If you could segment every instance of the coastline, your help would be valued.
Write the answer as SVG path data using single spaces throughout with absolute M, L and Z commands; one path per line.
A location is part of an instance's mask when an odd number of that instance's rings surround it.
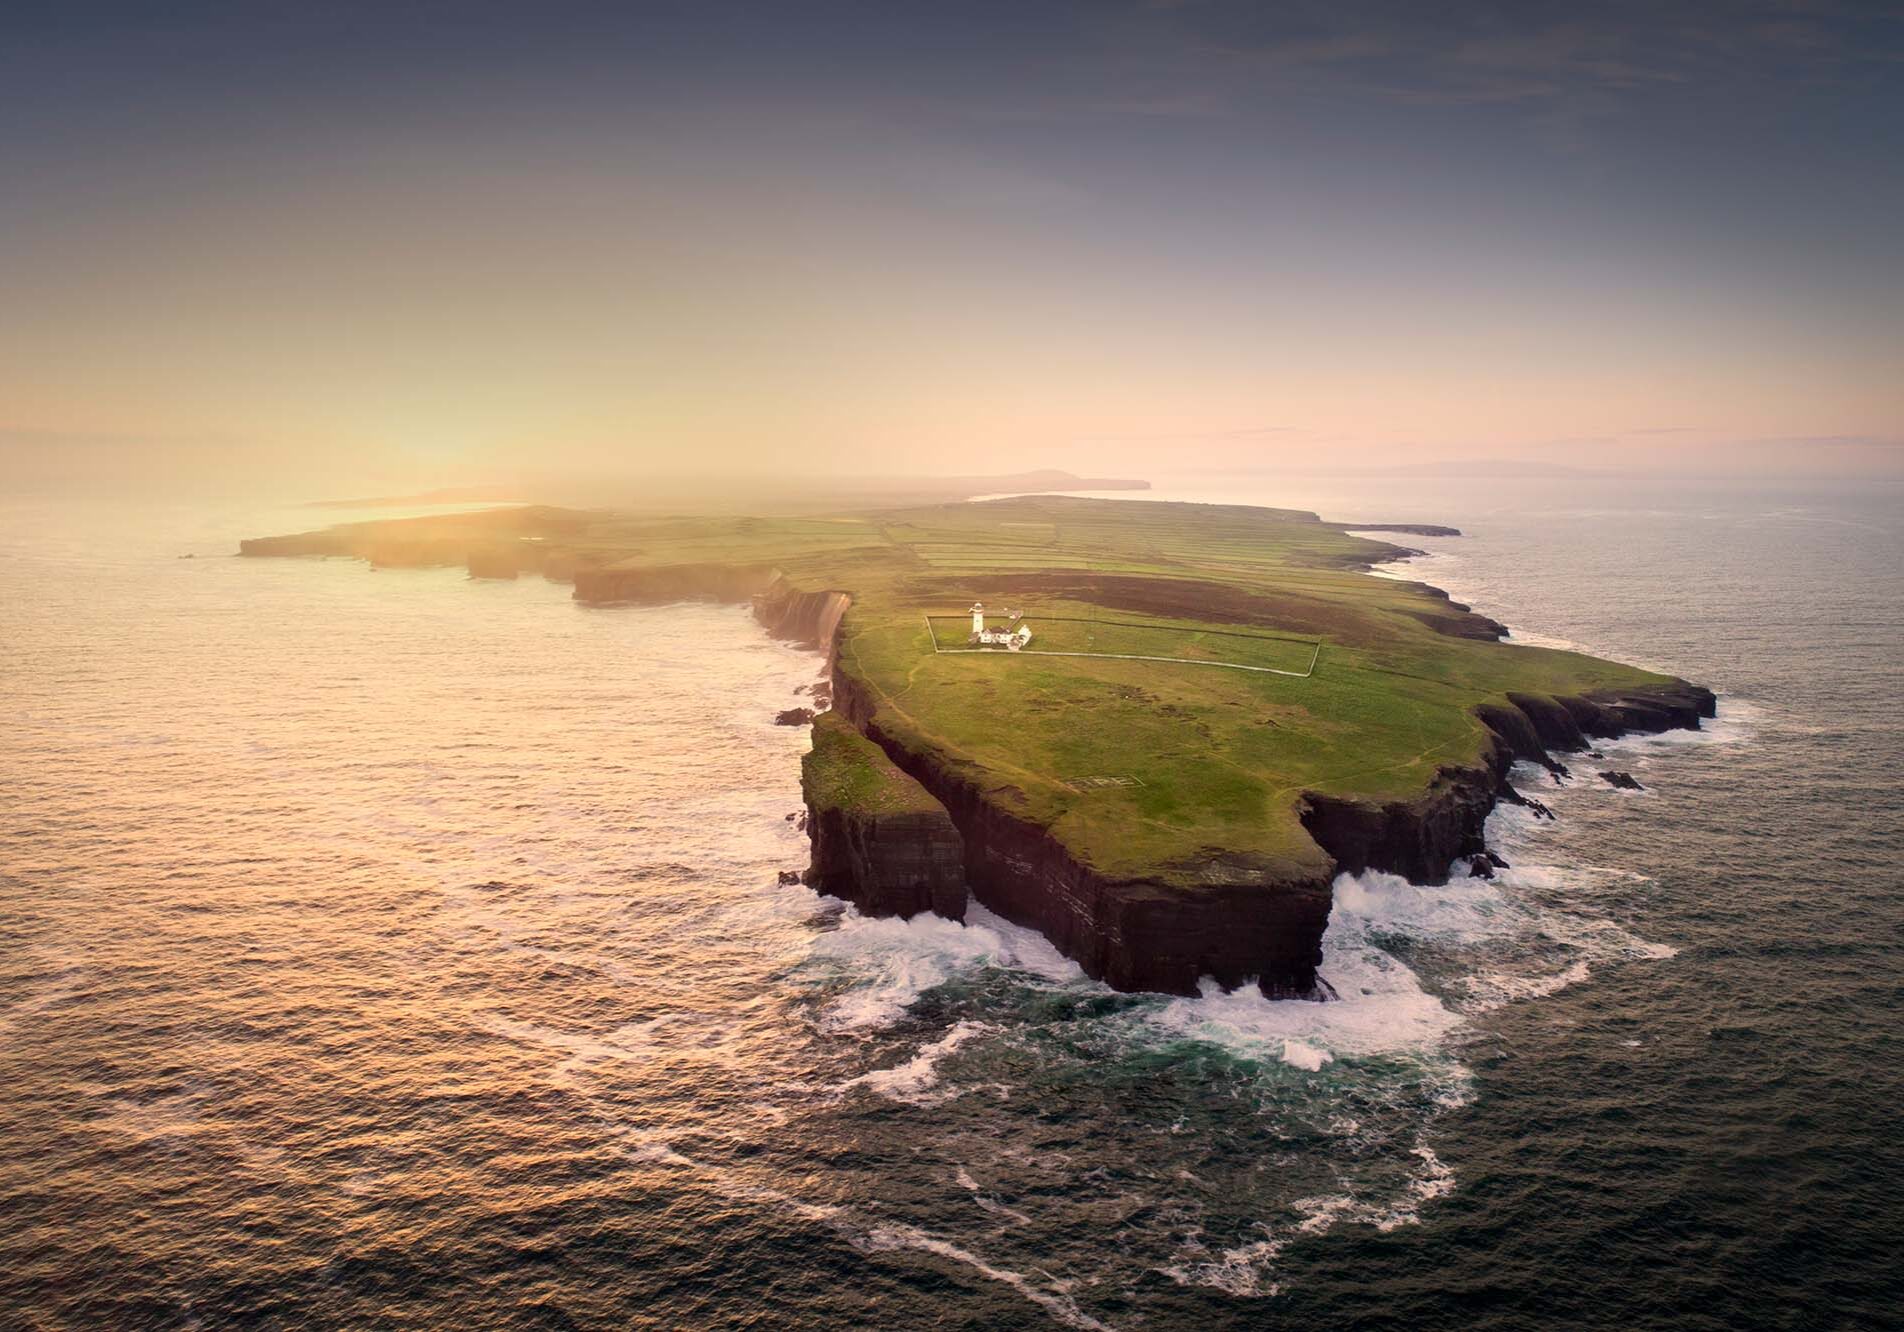
M 1388 680 L 1428 679 L 1434 690 L 1414 703 L 1449 719 L 1459 706 L 1471 730 L 1441 720 L 1440 740 L 1377 783 L 1341 779 L 1345 764 L 1316 769 L 1336 790 L 1303 779 L 1254 797 L 1270 803 L 1181 824 L 1209 830 L 1112 867 L 1097 858 L 1127 834 L 1126 802 L 1093 802 L 1087 841 L 997 772 L 926 728 L 893 698 L 892 638 L 884 661 L 867 662 L 868 625 L 892 624 L 892 589 L 868 601 L 865 565 L 777 559 L 771 545 L 752 540 L 748 555 L 701 539 L 693 557 L 604 558 L 590 513 L 514 509 L 487 526 L 479 516 L 444 527 L 376 524 L 243 542 L 245 555 L 361 554 L 376 563 L 466 563 L 472 577 L 511 577 L 528 572 L 571 583 L 580 604 L 751 603 L 755 619 L 775 637 L 813 645 L 824 654 L 832 707 L 942 812 L 907 831 L 839 797 L 807 791 L 812 861 L 806 874 L 874 914 L 912 915 L 927 901 L 958 914 L 967 896 L 1011 922 L 1034 928 L 1092 976 L 1120 990 L 1194 994 L 1209 979 L 1229 990 L 1251 982 L 1272 998 L 1326 998 L 1317 974 L 1337 876 L 1374 869 L 1435 886 L 1463 869 L 1486 872 L 1485 821 L 1499 802 L 1524 803 L 1509 775 L 1518 760 L 1562 771 L 1558 757 L 1622 734 L 1696 727 L 1717 708 L 1710 690 L 1593 657 L 1494 666 L 1461 684 L 1458 702 L 1406 660 L 1377 662 L 1389 674 L 1353 674 L 1350 698 L 1387 696 Z M 1152 599 L 1169 598 L 1168 613 L 1200 621 L 1271 623 L 1338 604 L 1277 597 L 1274 571 L 1237 583 L 1189 564 L 1132 577 L 1118 571 L 1080 572 L 1069 554 L 1045 572 L 1008 578 L 978 573 L 945 580 L 966 593 L 1074 596 L 1108 607 L 1149 609 Z M 1322 553 L 1309 567 L 1331 571 L 1345 615 L 1366 595 L 1341 582 L 1413 554 L 1407 547 L 1344 536 L 1351 526 L 1261 504 L 1195 508 L 1163 500 L 1150 518 L 1110 525 L 1114 532 L 1222 519 L 1248 532 L 1292 530 Z M 1396 634 L 1424 661 L 1479 661 L 1509 630 L 1428 584 L 1402 579 L 1407 595 L 1380 598 Z M 954 508 L 980 522 L 1107 514 L 1116 507 L 1063 498 Z M 1356 764 L 1374 756 L 1330 732 L 1346 697 L 1337 689 L 1309 734 Z M 1168 695 L 1145 711 L 1160 743 L 1187 733 Z M 1363 730 L 1394 765 L 1417 731 Z M 1276 707 L 1237 695 L 1216 705 L 1226 727 L 1259 725 L 1240 707 Z M 964 884 L 919 881 L 920 866 L 941 864 L 962 857 Z M 1179 760 L 1149 778 L 1196 791 L 1197 772 Z M 1283 821 L 1276 841 L 1265 841 L 1255 809 Z M 1344 620 L 1343 655 L 1354 659 L 1358 628 Z M 1392 524 L 1429 536 L 1454 532 L 1435 524 Z

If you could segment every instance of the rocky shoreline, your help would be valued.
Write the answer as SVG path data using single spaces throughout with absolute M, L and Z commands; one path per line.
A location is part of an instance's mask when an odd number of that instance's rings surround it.
M 1487 855 L 1482 828 L 1497 803 L 1505 798 L 1546 808 L 1515 793 L 1507 778 L 1515 761 L 1526 760 L 1563 773 L 1555 754 L 1590 751 L 1592 740 L 1699 727 L 1702 719 L 1716 716 L 1716 696 L 1702 687 L 1676 681 L 1653 690 L 1628 690 L 1613 695 L 1561 697 L 1509 694 L 1506 705 L 1483 705 L 1474 711 L 1493 737 L 1482 766 L 1442 768 L 1427 792 L 1414 800 L 1377 805 L 1310 795 L 1305 801 L 1303 825 L 1336 862 L 1338 872 L 1356 873 L 1372 869 L 1395 873 L 1421 884 L 1445 884 L 1455 864 L 1469 857 Z

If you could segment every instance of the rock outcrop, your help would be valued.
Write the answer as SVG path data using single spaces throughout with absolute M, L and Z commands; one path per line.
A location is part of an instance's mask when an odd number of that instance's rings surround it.
M 849 901 L 866 914 L 908 917 L 927 911 L 955 920 L 964 919 L 966 902 L 964 843 L 946 810 L 919 783 L 892 764 L 885 754 L 834 712 L 816 719 L 813 749 L 803 759 L 803 789 L 808 807 L 807 829 L 811 845 L 811 862 L 805 881 L 818 891 Z
M 1463 534 L 1459 528 L 1434 524 L 1387 524 L 1383 523 L 1361 524 L 1340 523 L 1330 525 L 1346 532 L 1377 532 L 1446 537 L 1458 537 Z
M 834 590 L 801 590 L 785 577 L 776 573 L 765 588 L 752 598 L 755 617 L 775 636 L 813 646 L 826 652 L 831 671 L 838 629 L 852 600 L 846 592 Z

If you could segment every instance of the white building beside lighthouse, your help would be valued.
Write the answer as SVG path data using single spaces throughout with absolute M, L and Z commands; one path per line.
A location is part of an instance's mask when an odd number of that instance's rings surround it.
M 986 628 L 982 603 L 975 602 L 971 610 L 972 618 L 972 631 L 969 642 L 977 646 L 1003 647 L 1011 651 L 1018 651 L 1031 641 L 1032 633 L 1028 625 L 1022 622 L 1022 613 L 1011 613 L 1010 617 L 1013 627 L 1001 630 L 990 630 Z

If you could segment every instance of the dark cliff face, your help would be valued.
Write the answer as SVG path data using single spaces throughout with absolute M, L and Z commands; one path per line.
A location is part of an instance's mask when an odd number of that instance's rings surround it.
M 1091 975 L 1119 989 L 1193 993 L 1204 975 L 1230 988 L 1254 979 L 1270 997 L 1320 997 L 1317 975 L 1336 873 L 1378 869 L 1424 884 L 1445 883 L 1458 858 L 1484 851 L 1483 829 L 1517 757 L 1550 762 L 1548 751 L 1585 748 L 1588 738 L 1695 726 L 1716 711 L 1711 691 L 1680 682 L 1613 695 L 1558 699 L 1522 695 L 1478 711 L 1494 737 L 1482 767 L 1444 769 L 1424 794 L 1410 801 L 1376 804 L 1311 795 L 1304 804 L 1303 824 L 1335 864 L 1330 871 L 1303 878 L 1215 853 L 1199 870 L 1205 882 L 1190 892 L 1153 882 L 1109 879 L 1076 862 L 1047 831 L 1003 812 L 961 772 L 927 754 L 916 754 L 880 727 L 862 687 L 849 676 L 835 674 L 835 706 L 945 806 L 964 841 L 966 874 L 973 897 L 1010 920 L 1036 928 Z
M 1571 697 L 1509 694 L 1507 704 L 1483 704 L 1475 712 L 1493 737 L 1483 766 L 1442 768 L 1425 794 L 1412 800 L 1378 805 L 1314 794 L 1306 797 L 1302 817 L 1305 828 L 1345 873 L 1374 869 L 1399 874 L 1418 884 L 1446 883 L 1456 859 L 1482 852 L 1485 821 L 1506 787 L 1508 770 L 1519 759 L 1552 765 L 1552 753 L 1586 749 L 1589 739 L 1697 727 L 1702 719 L 1716 715 L 1716 699 L 1710 690 L 1678 680 L 1639 690 Z
M 1423 583 L 1413 582 L 1406 584 L 1441 604 L 1433 608 L 1406 612 L 1437 632 L 1451 636 L 1486 641 L 1499 641 L 1508 635 L 1507 627 L 1491 618 L 1479 614 L 1463 603 L 1452 600 L 1444 590 Z
M 814 718 L 813 745 L 802 761 L 802 783 L 812 855 L 805 881 L 817 890 L 855 903 L 864 914 L 909 916 L 929 911 L 951 919 L 964 919 L 967 897 L 963 842 L 946 809 L 913 778 L 895 767 L 885 753 L 840 715 L 827 713 Z
M 1493 773 L 1479 769 L 1444 768 L 1437 774 L 1427 793 L 1410 801 L 1374 804 L 1313 794 L 1306 796 L 1301 816 L 1305 829 L 1335 862 L 1337 871 L 1354 874 L 1373 869 L 1399 874 L 1415 883 L 1436 884 L 1446 881 L 1455 858 L 1483 851 L 1481 830 L 1495 802 L 1499 783 Z
M 867 915 L 908 917 L 928 910 L 952 920 L 963 920 L 967 899 L 964 845 L 952 819 L 921 790 L 921 803 L 932 807 L 898 812 L 872 812 L 828 804 L 813 794 L 813 754 L 809 754 L 805 774 L 811 859 L 804 881 L 819 891 L 851 902 Z M 752 603 L 755 618 L 774 635 L 826 650 L 831 669 L 838 627 L 851 601 L 843 591 L 803 591 L 766 566 L 736 567 L 709 564 L 575 571 L 575 599 L 592 604 L 650 604 L 684 600 Z
M 1461 529 L 1437 524 L 1350 524 L 1328 524 L 1344 532 L 1380 532 L 1445 537 L 1458 537 L 1462 535 Z
M 799 591 L 786 578 L 776 576 L 766 589 L 753 598 L 755 616 L 774 636 L 813 646 L 826 652 L 831 670 L 839 624 L 850 604 L 850 597 L 842 591 Z
M 1255 979 L 1272 997 L 1312 997 L 1331 900 L 1328 876 L 1295 882 L 1265 867 L 1214 856 L 1199 868 L 1211 880 L 1190 891 L 1154 881 L 1108 878 L 1077 862 L 1044 830 L 1004 814 L 965 787 L 939 784 L 926 776 L 927 787 L 942 795 L 966 839 L 966 872 L 975 898 L 1007 919 L 1036 928 L 1090 975 L 1120 990 L 1195 994 L 1200 977 L 1211 977 L 1230 989 Z
M 809 807 L 808 825 L 813 857 L 805 881 L 818 891 L 854 903 L 865 915 L 909 917 L 929 911 L 952 920 L 964 920 L 967 899 L 963 842 L 947 813 L 858 814 L 846 809 Z
M 830 650 L 840 621 L 851 599 L 842 591 L 803 591 L 794 587 L 778 570 L 766 565 L 686 564 L 635 568 L 572 569 L 574 600 L 596 605 L 631 604 L 661 604 L 678 601 L 708 601 L 720 603 L 752 603 L 755 616 L 772 635 Z

